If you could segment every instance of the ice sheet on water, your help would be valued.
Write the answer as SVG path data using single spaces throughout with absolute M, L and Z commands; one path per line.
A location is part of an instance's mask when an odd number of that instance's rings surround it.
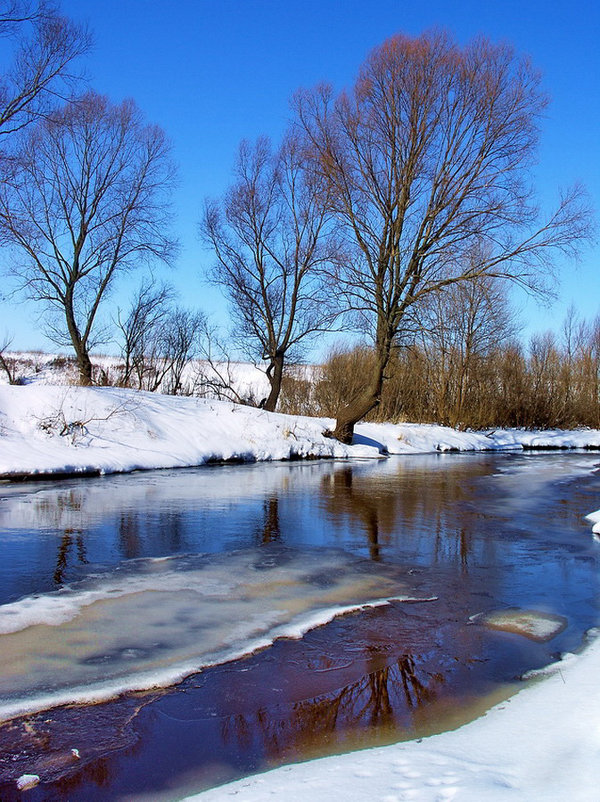
M 205 666 L 238 657 L 270 643 L 278 636 L 296 637 L 344 612 L 391 601 L 418 598 L 397 570 L 363 561 L 337 551 L 299 551 L 276 547 L 262 547 L 217 556 L 189 555 L 129 561 L 109 573 L 99 574 L 56 592 L 33 596 L 0 607 L 0 719 L 70 701 L 96 700 L 110 697 L 123 691 L 168 685 Z
M 588 521 L 592 524 L 592 531 L 597 540 L 600 535 L 600 510 L 592 512 L 585 516 Z
M 517 608 L 510 609 L 475 615 L 472 620 L 494 629 L 521 635 L 535 641 L 542 642 L 548 641 L 564 630 L 568 622 L 565 617 L 552 613 L 542 611 Z

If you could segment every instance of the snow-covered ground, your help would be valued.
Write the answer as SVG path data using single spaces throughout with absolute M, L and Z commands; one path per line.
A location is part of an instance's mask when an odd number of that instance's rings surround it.
M 84 388 L 35 384 L 0 387 L 0 474 L 4 477 L 33 474 L 110 473 L 141 469 L 195 466 L 214 460 L 265 460 L 309 457 L 378 458 L 382 452 L 393 454 L 454 450 L 517 449 L 525 447 L 600 448 L 600 431 L 552 432 L 499 431 L 484 433 L 459 432 L 444 427 L 403 424 L 359 424 L 354 445 L 347 447 L 323 435 L 332 421 L 280 415 L 226 402 L 165 396 L 112 388 Z M 203 801 L 235 799 L 255 802 L 276 796 L 286 800 L 381 800 L 387 802 L 406 800 L 597 800 L 600 780 L 600 641 L 593 632 L 592 642 L 580 656 L 567 656 L 540 682 L 528 687 L 481 718 L 457 730 L 421 740 L 288 766 L 194 796 Z M 589 515 L 590 527 L 599 532 L 600 511 Z
M 266 373 L 266 365 L 257 365 L 246 362 L 216 360 L 210 363 L 205 360 L 192 359 L 184 367 L 180 378 L 183 394 L 198 395 L 205 397 L 244 400 L 248 403 L 257 403 L 268 395 L 269 383 Z M 37 384 L 71 386 L 78 384 L 78 373 L 74 355 L 39 352 L 5 352 L 3 356 L 17 384 Z M 124 363 L 120 357 L 94 354 L 92 358 L 95 379 L 95 383 L 119 386 L 123 376 Z M 300 376 L 311 375 L 315 368 L 311 365 L 297 365 L 294 371 Z M 148 366 L 142 386 L 147 388 L 147 383 L 153 381 L 152 370 Z M 161 383 L 161 391 L 169 385 L 170 373 L 168 369 Z M 0 385 L 9 383 L 7 373 L 0 369 Z
M 378 458 L 382 453 L 401 454 L 455 450 L 472 451 L 542 447 L 567 448 L 600 448 L 600 430 L 531 432 L 514 430 L 499 430 L 487 433 L 458 431 L 435 425 L 363 423 L 357 426 L 354 445 L 345 446 L 323 434 L 334 424 L 331 420 L 268 413 L 262 410 L 229 402 L 186 397 L 178 397 L 107 387 L 85 388 L 34 383 L 21 386 L 0 386 L 0 477 L 66 473 L 113 473 L 144 469 L 198 466 L 213 461 L 231 460 L 252 461 L 326 457 L 341 458 Z

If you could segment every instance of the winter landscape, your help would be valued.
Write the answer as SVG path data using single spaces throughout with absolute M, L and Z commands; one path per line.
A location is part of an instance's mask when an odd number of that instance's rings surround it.
M 394 461 L 394 455 L 445 454 L 480 452 L 520 453 L 525 449 L 573 450 L 593 458 L 574 467 L 575 477 L 594 470 L 593 450 L 600 450 L 600 430 L 463 432 L 433 425 L 364 423 L 357 426 L 354 445 L 346 446 L 323 435 L 333 421 L 272 413 L 213 399 L 183 398 L 106 387 L 91 388 L 31 382 L 22 386 L 0 386 L 2 446 L 0 472 L 3 478 L 94 476 L 133 471 L 190 467 L 231 461 L 247 462 L 317 458 L 341 461 Z M 476 720 L 452 732 L 279 769 L 212 790 L 192 798 L 261 800 L 277 793 L 291 799 L 330 798 L 332 791 L 347 798 L 416 799 L 592 799 L 596 785 L 599 732 L 600 697 L 595 684 L 600 654 L 594 628 L 590 628 L 576 653 L 565 654 L 546 669 L 534 671 L 522 690 L 512 689 L 508 697 Z M 89 682 L 84 673 L 64 688 L 30 661 L 31 690 L 12 700 L 6 690 L 0 709 L 3 717 L 28 716 L 44 708 L 71 702 L 106 701 L 126 691 L 176 683 L 203 664 L 208 656 L 183 654 L 173 667 L 129 666 L 129 678 Z M 309 607 L 261 634 L 242 633 L 208 660 L 233 660 L 257 649 L 264 649 L 277 638 L 299 638 L 316 627 L 357 610 L 412 597 L 381 576 L 349 596 L 339 595 L 337 603 L 321 601 L 315 610 Z M 127 590 L 114 585 L 80 602 L 49 592 L 2 606 L 1 633 L 26 632 L 32 626 L 52 628 L 74 619 L 85 625 L 85 615 L 111 596 L 144 592 L 132 577 Z M 593 540 L 600 524 L 600 512 L 581 508 L 581 537 Z M 172 585 L 175 595 L 207 578 L 178 580 L 176 573 L 158 583 L 164 595 Z M 32 795 L 41 779 L 32 768 L 14 779 Z M 35 690 L 37 670 L 43 687 L 56 686 L 56 691 L 46 697 Z M 103 638 L 103 627 L 95 612 L 94 639 Z M 566 479 L 573 467 L 556 466 L 556 475 Z M 120 607 L 120 618 L 136 615 L 135 608 Z M 545 512 L 542 506 L 535 512 L 543 529 Z M 552 464 L 557 451 L 538 457 Z M 325 571 L 328 559 L 323 553 L 317 564 Z M 226 587 L 220 609 L 234 591 Z M 236 614 L 252 619 L 257 614 L 247 610 Z M 526 487 L 534 494 L 536 485 L 531 476 Z M 145 613 L 149 627 L 154 626 L 149 607 Z M 543 618 L 527 625 L 544 628 Z M 16 525 L 6 518 L 7 534 Z M 273 599 L 275 610 L 287 601 Z M 32 659 L 22 655 L 22 667 Z M 301 570 L 309 570 L 306 557 Z
M 597 799 L 600 776 L 600 327 L 596 215 L 598 11 L 591 3 L 429 3 L 239 0 L 155 4 L 139 0 L 0 0 L 0 801 L 5 802 L 150 802 L 246 800 L 516 801 Z

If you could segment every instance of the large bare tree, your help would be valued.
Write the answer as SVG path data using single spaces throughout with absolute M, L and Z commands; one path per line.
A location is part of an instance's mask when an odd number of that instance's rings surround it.
M 266 410 L 274 411 L 279 396 L 285 361 L 298 357 L 301 347 L 308 338 L 329 327 L 335 315 L 331 301 L 323 291 L 323 268 L 333 257 L 335 250 L 327 228 L 328 210 L 323 201 L 323 181 L 315 174 L 306 174 L 301 146 L 296 138 L 288 136 L 275 154 L 266 138 L 261 138 L 253 145 L 242 141 L 235 170 L 236 180 L 221 202 L 207 202 L 201 228 L 204 238 L 214 249 L 217 258 L 211 277 L 225 292 L 230 302 L 236 341 L 251 358 L 266 361 L 270 392 L 263 405 Z
M 54 312 L 50 332 L 55 340 L 69 342 L 75 351 L 81 384 L 92 383 L 92 368 L 88 351 L 93 346 L 100 306 L 118 274 L 146 260 L 170 260 L 174 246 L 168 235 L 170 218 L 169 195 L 174 177 L 169 144 L 161 128 L 146 124 L 132 100 L 114 106 L 104 97 L 90 92 L 49 115 L 30 130 L 17 157 L 17 175 L 0 189 L 0 225 L 15 250 L 15 271 L 29 295 Z
M 339 414 L 334 435 L 344 442 L 351 442 L 354 424 L 378 404 L 389 358 L 413 306 L 449 284 L 472 280 L 481 275 L 504 276 L 529 288 L 537 288 L 559 254 L 573 254 L 588 231 L 588 217 L 578 188 L 563 195 L 557 209 L 541 220 L 532 191 L 529 172 L 537 149 L 539 120 L 547 101 L 540 89 L 540 77 L 526 59 L 518 58 L 507 44 L 495 45 L 482 37 L 461 48 L 442 31 L 411 38 L 398 34 L 374 50 L 363 65 L 352 90 L 336 95 L 327 85 L 297 94 L 296 109 L 316 174 L 327 183 L 330 206 L 355 254 L 331 274 L 337 288 L 373 337 L 376 355 L 374 368 L 363 389 Z

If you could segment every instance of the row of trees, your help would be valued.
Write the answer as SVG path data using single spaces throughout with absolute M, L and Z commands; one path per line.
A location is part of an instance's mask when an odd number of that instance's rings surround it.
M 374 50 L 362 67 L 353 89 L 338 93 L 326 85 L 294 96 L 295 120 L 278 156 L 270 160 L 262 142 L 253 150 L 243 143 L 238 162 L 238 179 L 220 205 L 208 205 L 202 229 L 219 257 L 214 279 L 225 289 L 249 343 L 259 346 L 273 379 L 270 409 L 277 394 L 279 367 L 291 347 L 335 320 L 363 332 L 371 343 L 371 358 L 362 368 L 360 385 L 353 387 L 336 413 L 335 438 L 350 443 L 355 423 L 379 405 L 396 348 L 434 327 L 436 302 L 447 303 L 454 287 L 468 288 L 485 279 L 516 283 L 535 293 L 549 291 L 556 258 L 575 255 L 589 234 L 590 218 L 581 188 L 575 188 L 562 196 L 556 209 L 543 217 L 537 208 L 529 174 L 537 149 L 539 120 L 547 103 L 536 71 L 506 45 L 495 45 L 481 38 L 461 48 L 444 33 L 432 32 L 413 39 L 398 34 Z M 289 180 L 289 153 L 299 156 L 293 180 Z M 438 332 L 443 338 L 446 320 L 439 320 Z M 307 307 L 297 301 L 308 296 Z
M 425 331 L 410 345 L 395 350 L 390 361 L 380 403 L 367 417 L 371 420 L 440 423 L 456 427 L 480 429 L 500 426 L 534 428 L 587 426 L 600 429 L 600 317 L 591 322 L 577 322 L 570 312 L 559 335 L 550 332 L 534 336 L 526 347 L 513 337 L 514 326 L 511 319 L 481 318 L 482 329 L 463 327 L 467 320 L 460 315 L 449 320 L 441 337 L 435 330 Z M 372 348 L 364 345 L 352 348 L 334 348 L 325 362 L 308 378 L 299 371 L 286 377 L 282 390 L 281 409 L 290 413 L 335 417 L 350 398 L 360 390 L 363 376 L 371 370 L 376 357 Z
M 208 277 L 223 289 L 231 306 L 234 344 L 252 358 L 265 361 L 270 390 L 264 408 L 276 409 L 286 367 L 320 331 L 349 328 L 361 331 L 369 341 L 371 357 L 358 385 L 338 410 L 334 436 L 349 443 L 356 422 L 378 406 L 398 348 L 423 338 L 422 351 L 448 336 L 447 318 L 439 312 L 459 292 L 468 297 L 475 287 L 497 292 L 495 281 L 518 283 L 533 292 L 546 291 L 557 256 L 574 255 L 589 235 L 590 219 L 581 189 L 569 191 L 545 218 L 539 214 L 528 176 L 538 143 L 538 122 L 546 104 L 537 72 L 507 46 L 479 39 L 461 48 L 441 31 L 414 38 L 394 36 L 371 53 L 350 90 L 339 93 L 324 85 L 294 96 L 295 117 L 279 148 L 264 139 L 240 145 L 233 184 L 220 200 L 206 201 L 199 230 L 215 256 Z M 45 5 L 14 0 L 0 23 L 0 29 L 17 44 L 12 67 L 0 94 L 0 133 L 3 179 L 0 189 L 0 233 L 15 255 L 13 271 L 29 296 L 43 303 L 52 336 L 75 350 L 81 384 L 92 383 L 90 349 L 102 339 L 99 311 L 118 274 L 138 266 L 172 262 L 177 247 L 168 233 L 174 172 L 164 131 L 146 123 L 133 101 L 115 105 L 94 92 L 72 93 L 79 85 L 72 66 L 89 47 L 89 35 Z M 165 326 L 176 340 L 176 328 L 201 328 L 204 316 L 166 307 L 168 293 L 145 280 L 130 313 L 116 316 L 123 337 L 126 380 L 143 384 L 139 366 L 153 347 L 169 351 Z M 143 336 L 136 335 L 136 308 L 154 322 Z M 470 371 L 466 366 L 459 380 L 458 418 L 468 386 Z

